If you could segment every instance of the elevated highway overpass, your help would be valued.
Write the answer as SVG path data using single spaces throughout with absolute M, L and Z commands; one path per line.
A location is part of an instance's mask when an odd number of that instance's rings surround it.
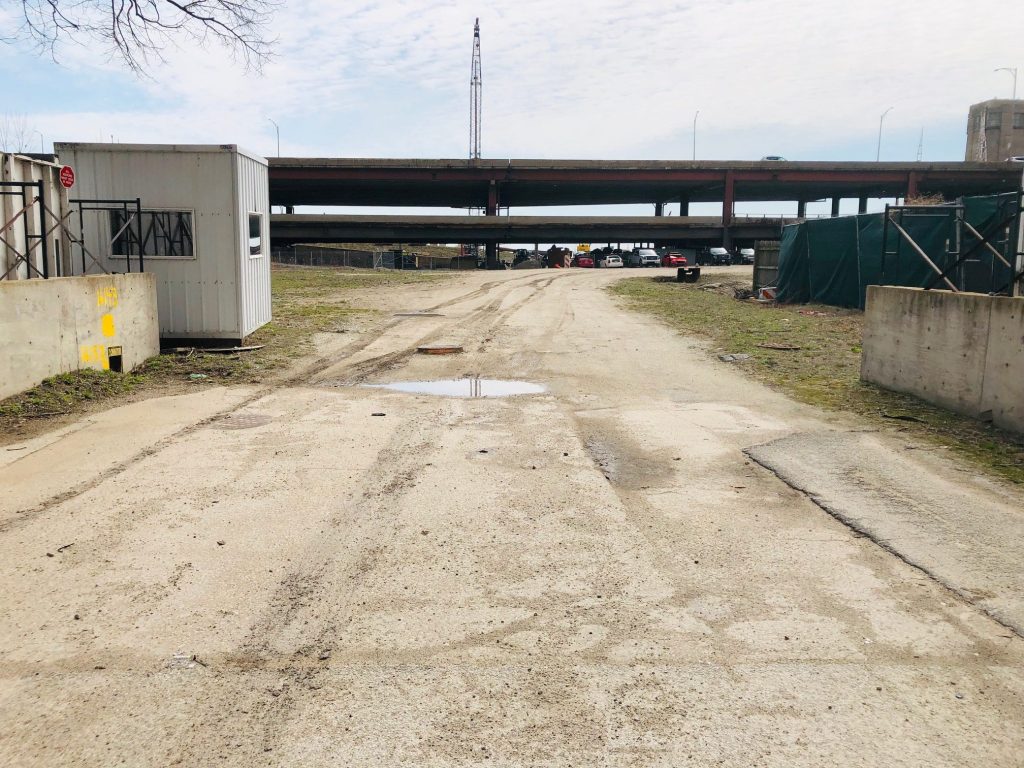
M 588 242 L 683 242 L 696 244 L 719 245 L 725 236 L 725 229 L 719 217 L 557 217 L 523 216 L 364 216 L 320 214 L 273 214 L 270 223 L 271 242 L 275 248 L 301 243 L 345 243 L 349 242 L 410 243 L 458 242 L 487 244 L 510 243 Z M 797 219 L 737 217 L 731 225 L 731 237 L 737 242 L 779 238 L 781 227 Z
M 805 201 L 848 198 L 865 199 L 940 194 L 948 198 L 1015 190 L 1020 188 L 1022 165 L 1011 163 L 949 162 L 945 163 L 674 161 L 383 159 L 323 158 L 269 158 L 270 204 L 281 206 L 390 206 L 480 208 L 494 214 L 500 207 L 681 203 L 681 215 L 687 215 L 690 202 L 724 202 L 724 218 L 728 224 L 736 201 Z
M 1021 164 L 962 162 L 928 163 L 741 161 L 518 160 L 303 158 L 270 158 L 269 163 L 270 202 L 292 213 L 295 206 L 389 206 L 481 209 L 487 217 L 399 218 L 348 217 L 311 220 L 274 218 L 272 237 L 277 243 L 321 241 L 404 242 L 487 242 L 489 263 L 495 264 L 497 242 L 643 241 L 704 240 L 730 245 L 736 240 L 762 237 L 734 214 L 736 202 L 795 201 L 797 218 L 805 216 L 807 202 L 830 198 L 832 215 L 838 215 L 842 198 L 857 198 L 859 211 L 866 210 L 868 199 L 940 195 L 946 198 L 1020 190 L 1022 170 Z M 655 217 L 565 218 L 497 217 L 501 209 L 600 204 L 654 204 Z M 699 222 L 688 215 L 693 202 L 722 202 L 722 215 L 711 223 Z M 678 222 L 661 224 L 665 203 L 679 203 Z

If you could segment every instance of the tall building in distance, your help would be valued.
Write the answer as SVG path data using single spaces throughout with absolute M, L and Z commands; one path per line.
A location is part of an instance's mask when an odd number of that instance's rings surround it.
M 965 159 L 969 161 L 1004 161 L 1011 157 L 1024 156 L 1024 100 L 991 99 L 971 106 L 969 112 Z

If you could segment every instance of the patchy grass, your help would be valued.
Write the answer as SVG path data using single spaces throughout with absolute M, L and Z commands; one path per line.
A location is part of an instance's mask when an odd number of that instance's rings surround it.
M 357 251 L 372 252 L 381 249 L 393 250 L 400 247 L 407 254 L 413 253 L 436 258 L 455 258 L 461 256 L 461 248 L 457 246 L 417 244 L 389 244 L 341 243 L 334 244 L 328 243 L 311 243 L 315 248 L 344 249 Z
M 671 278 L 634 278 L 616 282 L 608 289 L 625 300 L 628 306 L 655 316 L 680 331 L 710 339 L 722 353 L 750 354 L 750 358 L 738 363 L 746 372 L 802 402 L 830 409 L 857 413 L 877 425 L 892 427 L 898 423 L 900 431 L 948 448 L 980 468 L 1015 483 L 1024 483 L 1024 440 L 985 423 L 959 415 L 912 397 L 861 382 L 860 372 L 863 314 L 858 311 L 818 305 L 767 305 L 734 299 L 733 288 L 749 288 L 749 281 L 730 276 L 720 280 L 705 277 L 695 285 L 675 283 Z M 771 344 L 792 346 L 799 349 L 781 350 L 764 347 Z
M 320 332 L 344 332 L 363 319 L 372 318 L 377 311 L 359 304 L 359 294 L 398 286 L 446 279 L 446 274 L 405 271 L 377 271 L 331 268 L 289 267 L 274 265 L 272 271 L 272 302 L 273 320 L 246 339 L 246 346 L 264 345 L 261 349 L 250 352 L 226 354 L 211 353 L 198 349 L 166 353 L 150 359 L 132 373 L 122 374 L 86 369 L 56 376 L 25 392 L 0 402 L 0 436 L 25 436 L 27 423 L 79 414 L 103 401 L 118 405 L 117 398 L 137 398 L 203 384 L 260 383 L 282 373 L 295 361 L 311 351 L 313 334 Z
M 127 395 L 144 382 L 144 378 L 134 374 L 118 374 L 105 371 L 88 369 L 52 376 L 30 390 L 0 401 L 0 425 L 8 427 L 4 422 L 22 419 L 36 419 L 62 415 L 86 403 Z
M 275 265 L 272 270 L 272 292 L 275 313 L 279 304 L 284 304 L 297 297 L 339 298 L 333 295 L 339 291 L 379 288 L 429 282 L 446 278 L 445 273 L 390 270 L 371 270 L 348 268 L 318 268 Z
M 361 318 L 373 317 L 375 310 L 360 305 L 352 295 L 354 291 L 367 291 L 444 279 L 444 275 L 428 274 L 411 271 L 376 271 L 339 268 L 311 268 L 274 265 L 272 272 L 272 320 L 245 340 L 247 346 L 263 345 L 263 349 L 233 354 L 209 353 L 198 349 L 176 354 L 164 354 L 149 361 L 139 370 L 139 374 L 193 380 L 195 375 L 213 383 L 256 383 L 264 381 L 310 351 L 314 333 L 347 331 Z

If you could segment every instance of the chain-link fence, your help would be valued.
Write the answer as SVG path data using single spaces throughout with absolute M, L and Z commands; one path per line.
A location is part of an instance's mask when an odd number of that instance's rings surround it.
M 275 263 L 306 266 L 362 268 L 367 269 L 444 270 L 468 270 L 477 268 L 477 258 L 473 256 L 431 256 L 398 249 L 383 249 L 361 250 L 300 245 L 295 247 L 272 249 L 271 260 Z

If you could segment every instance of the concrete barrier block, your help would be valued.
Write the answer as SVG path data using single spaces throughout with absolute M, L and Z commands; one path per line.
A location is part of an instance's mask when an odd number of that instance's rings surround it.
M 33 386 L 53 375 L 86 367 L 109 369 L 112 363 L 127 372 L 160 351 L 155 275 L 135 273 L 0 282 L 0 398 L 8 397 Z
M 865 380 L 893 390 L 912 394 L 955 411 L 978 417 L 986 410 L 982 401 L 989 333 L 991 296 L 897 287 L 869 286 L 867 297 L 861 376 Z
M 993 423 L 1004 428 L 1024 433 L 1024 297 L 991 297 L 990 329 L 984 378 L 983 406 L 991 412 Z

